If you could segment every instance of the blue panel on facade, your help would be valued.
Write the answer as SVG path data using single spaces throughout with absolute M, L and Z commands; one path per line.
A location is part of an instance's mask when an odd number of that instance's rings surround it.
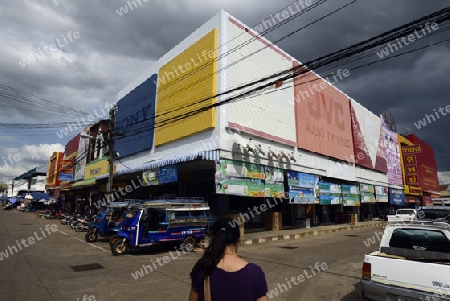
M 398 206 L 405 206 L 405 195 L 403 190 L 399 189 L 390 188 L 389 191 L 389 196 L 390 204 Z
M 115 132 L 120 133 L 124 133 L 125 137 L 115 136 L 115 149 L 121 158 L 153 147 L 155 116 L 155 105 L 157 82 L 157 74 L 153 74 L 152 76 L 121 99 L 118 101 L 118 109 L 115 118 Z

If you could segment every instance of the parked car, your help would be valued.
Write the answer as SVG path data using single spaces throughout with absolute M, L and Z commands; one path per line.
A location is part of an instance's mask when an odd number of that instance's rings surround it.
M 415 209 L 406 208 L 402 209 L 397 209 L 395 215 L 389 215 L 387 216 L 388 220 L 389 223 L 396 222 L 401 222 L 417 220 L 417 210 Z
M 450 225 L 442 222 L 427 222 L 413 221 L 411 222 L 391 223 L 386 226 L 379 249 L 364 256 L 361 284 L 364 300 L 383 301 L 389 300 L 402 301 L 437 300 L 450 300 Z

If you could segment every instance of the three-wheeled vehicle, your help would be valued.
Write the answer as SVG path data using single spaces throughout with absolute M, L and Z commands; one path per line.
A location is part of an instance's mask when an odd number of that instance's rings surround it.
M 161 199 L 146 202 L 127 211 L 123 222 L 120 229 L 117 234 L 110 239 L 110 244 L 113 255 L 121 255 L 132 249 L 168 244 L 174 245 L 184 243 L 184 247 L 190 245 L 192 249 L 196 247 L 198 242 L 204 239 L 207 230 L 212 220 L 209 206 L 201 199 Z
M 97 240 L 99 235 L 102 237 L 106 237 L 114 235 L 118 232 L 122 221 L 121 217 L 126 210 L 128 210 L 131 205 L 130 202 L 114 202 L 102 207 L 101 207 L 94 220 L 90 225 L 89 229 L 85 236 L 85 241 L 91 243 Z

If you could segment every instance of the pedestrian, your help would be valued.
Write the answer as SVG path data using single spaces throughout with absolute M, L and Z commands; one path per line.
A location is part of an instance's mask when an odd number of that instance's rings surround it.
M 202 300 L 209 301 L 227 301 L 231 300 L 240 301 L 268 301 L 267 293 L 268 289 L 267 284 L 263 270 L 257 265 L 246 261 L 242 259 L 237 255 L 238 245 L 240 242 L 240 228 L 235 226 L 233 219 L 229 218 L 221 218 L 215 222 L 211 228 L 212 236 L 212 241 L 205 251 L 203 255 L 194 266 L 191 272 L 191 289 L 189 297 L 189 301 L 198 301 Z

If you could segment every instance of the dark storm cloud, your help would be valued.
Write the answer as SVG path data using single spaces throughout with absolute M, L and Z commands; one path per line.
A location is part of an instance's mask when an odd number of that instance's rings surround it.
M 222 8 L 249 26 L 253 26 L 283 7 L 289 5 L 292 1 L 220 1 L 198 0 L 174 1 L 159 0 L 147 1 L 141 0 L 137 7 L 120 17 L 116 11 L 132 2 L 120 0 L 106 1 L 73 1 L 45 0 L 34 3 L 27 1 L 7 0 L 2 2 L 0 18 L 2 48 L 0 52 L 0 82 L 54 101 L 89 113 L 101 103 L 116 100 L 117 93 L 136 78 L 155 61 L 166 53 L 214 15 Z M 382 109 L 389 109 L 395 117 L 400 132 L 409 128 L 422 139 L 434 147 L 438 165 L 440 171 L 450 171 L 450 156 L 445 155 L 448 149 L 445 142 L 446 132 L 450 124 L 450 114 L 418 130 L 413 124 L 435 110 L 450 104 L 448 79 L 450 44 L 446 43 L 352 72 L 351 76 L 335 84 L 345 93 L 378 115 Z M 417 0 L 387 1 L 359 0 L 354 4 L 326 19 L 280 42 L 278 46 L 302 62 L 333 52 L 443 8 L 448 5 L 446 0 L 429 2 Z M 269 40 L 273 41 L 351 1 L 337 0 L 326 2 L 310 12 L 267 34 Z M 80 38 L 69 43 L 60 50 L 24 68 L 18 64 L 25 56 L 41 47 L 54 43 L 70 31 L 79 32 Z M 0 117 L 3 122 L 38 122 L 56 120 L 72 121 L 66 118 L 39 114 L 2 107 Z M 338 69 L 350 68 L 378 58 L 375 53 L 368 60 L 342 65 L 335 64 L 326 70 L 316 70 L 320 75 L 326 75 Z M 49 143 L 66 143 L 54 135 L 31 138 L 28 144 Z M 416 42 L 410 47 L 416 47 L 442 39 L 446 35 L 442 33 Z M 10 100 L 0 99 L 0 104 L 8 104 Z

